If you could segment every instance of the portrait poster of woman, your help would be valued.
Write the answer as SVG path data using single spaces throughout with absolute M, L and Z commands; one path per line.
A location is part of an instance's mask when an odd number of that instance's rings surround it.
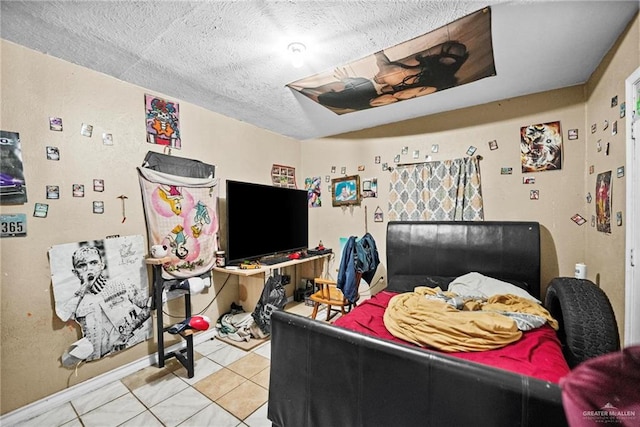
M 596 182 L 596 227 L 598 231 L 606 233 L 611 233 L 611 181 L 612 171 L 602 173 L 598 174 Z
M 491 34 L 491 10 L 487 7 L 430 32 L 329 71 L 317 74 L 286 85 L 339 115 L 367 109 L 418 97 L 496 75 Z

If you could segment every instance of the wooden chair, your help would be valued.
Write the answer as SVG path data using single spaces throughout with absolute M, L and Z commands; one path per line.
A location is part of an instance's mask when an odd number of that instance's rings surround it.
M 359 293 L 353 303 L 353 304 L 345 298 L 341 290 L 337 288 L 337 282 L 331 279 L 315 278 L 314 281 L 315 286 L 318 290 L 309 297 L 314 302 L 314 306 L 311 318 L 316 319 L 317 313 L 321 304 L 327 306 L 327 322 L 339 311 L 336 309 L 332 309 L 333 306 L 338 307 L 343 315 L 347 312 L 351 310 L 352 305 L 355 306 L 359 298 Z M 356 285 L 359 286 L 362 274 L 361 272 L 356 272 Z M 345 307 L 347 307 L 348 311 L 345 311 Z M 332 310 L 335 314 L 332 315 Z

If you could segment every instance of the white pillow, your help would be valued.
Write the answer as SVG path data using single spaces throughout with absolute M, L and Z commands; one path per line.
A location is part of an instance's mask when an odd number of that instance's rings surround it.
M 449 284 L 448 291 L 453 292 L 464 297 L 473 297 L 488 298 L 495 295 L 504 294 L 511 294 L 532 300 L 539 304 L 542 303 L 523 289 L 504 281 L 485 276 L 476 272 L 471 272 L 455 279 Z

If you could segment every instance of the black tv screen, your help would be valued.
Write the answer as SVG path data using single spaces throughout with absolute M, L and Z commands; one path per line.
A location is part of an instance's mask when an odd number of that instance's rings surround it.
M 235 264 L 268 256 L 285 254 L 308 248 L 308 217 L 307 192 L 303 190 L 244 182 L 227 180 L 226 185 L 227 233 L 227 259 L 229 264 Z

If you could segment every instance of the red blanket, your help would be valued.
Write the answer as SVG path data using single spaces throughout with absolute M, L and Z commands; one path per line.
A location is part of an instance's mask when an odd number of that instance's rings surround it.
M 537 378 L 556 383 L 569 372 L 569 368 L 562 354 L 561 345 L 554 330 L 547 324 L 540 328 L 524 332 L 523 337 L 518 341 L 499 349 L 480 352 L 455 352 L 446 354 Z M 390 292 L 382 291 L 370 299 L 363 302 L 356 307 L 347 315 L 336 320 L 334 324 L 338 326 L 372 336 L 378 337 L 414 346 L 415 345 L 395 337 L 385 328 L 383 321 L 383 315 L 391 297 L 397 294 Z

